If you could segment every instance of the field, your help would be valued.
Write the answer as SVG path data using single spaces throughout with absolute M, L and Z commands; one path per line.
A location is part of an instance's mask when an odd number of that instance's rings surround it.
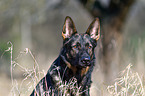
M 40 70 L 39 66 L 40 66 L 29 48 L 25 48 L 25 50 L 20 52 L 18 56 L 15 58 L 13 58 L 13 44 L 10 42 L 7 43 L 10 45 L 7 50 L 2 54 L 4 55 L 6 53 L 10 54 L 10 65 L 9 63 L 10 69 L 10 73 L 11 73 L 9 78 L 6 77 L 5 74 L 1 75 L 2 79 L 3 78 L 0 84 L 2 87 L 1 86 L 1 91 L 0 93 L 4 95 L 15 96 L 25 96 L 30 94 L 35 87 L 36 85 L 43 76 L 45 76 L 46 72 L 47 71 L 41 70 Z M 112 85 L 108 85 L 104 83 L 106 82 L 99 82 L 99 80 L 94 80 L 93 78 L 93 83 L 91 89 L 91 96 L 144 96 L 145 94 L 145 82 L 144 75 L 139 74 L 139 73 L 132 70 L 132 64 L 128 64 L 123 70 L 119 72 L 117 78 L 113 81 Z M 77 81 L 75 79 L 71 79 L 69 83 L 65 83 L 62 87 L 63 90 L 67 90 L 67 88 L 71 86 L 72 90 L 78 91 L 77 92 L 76 96 L 79 96 L 80 92 L 78 87 L 74 86 L 75 85 Z M 29 66 L 23 65 L 17 62 L 17 61 L 25 56 L 31 58 L 33 65 Z M 21 77 L 22 78 L 17 77 L 17 75 Z M 97 83 L 99 84 L 95 85 L 97 81 Z M 63 94 L 67 95 L 65 93 L 61 93 Z M 20 75 L 21 73 L 22 75 L 22 76 Z M 98 70 L 97 72 L 99 72 Z

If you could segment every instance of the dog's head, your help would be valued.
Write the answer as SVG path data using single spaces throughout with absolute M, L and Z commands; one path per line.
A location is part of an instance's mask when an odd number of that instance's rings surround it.
M 98 39 L 99 39 L 100 35 L 100 26 L 99 19 L 97 18 L 92 22 L 87 30 L 84 34 L 78 34 L 74 24 L 72 20 L 69 16 L 67 16 L 64 23 L 63 27 L 62 36 L 64 41 L 63 42 L 65 51 L 63 55 L 64 55 L 66 60 L 72 65 L 70 66 L 80 67 L 78 68 L 83 68 L 89 66 L 91 66 L 91 63 L 94 58 L 95 58 L 94 55 L 94 48 L 96 47 Z

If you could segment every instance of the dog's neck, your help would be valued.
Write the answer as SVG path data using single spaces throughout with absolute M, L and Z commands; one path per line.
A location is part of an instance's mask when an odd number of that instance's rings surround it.
M 77 70 L 77 68 L 76 67 L 71 65 L 65 58 L 63 55 L 60 55 L 62 59 L 68 68 L 72 70 L 73 72 L 73 74 L 75 74 Z
M 60 55 L 63 61 L 70 70 L 71 68 L 71 72 L 72 70 L 74 77 L 76 75 L 82 77 L 87 73 L 90 67 L 91 66 L 89 66 L 82 68 L 78 68 L 74 66 L 71 65 L 70 62 L 67 61 L 63 55 Z

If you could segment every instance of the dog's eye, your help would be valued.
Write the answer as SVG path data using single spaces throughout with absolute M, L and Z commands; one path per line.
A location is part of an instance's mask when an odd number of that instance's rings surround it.
M 91 46 L 87 47 L 90 49 L 93 47 Z
M 77 48 L 77 45 L 74 45 L 73 48 Z

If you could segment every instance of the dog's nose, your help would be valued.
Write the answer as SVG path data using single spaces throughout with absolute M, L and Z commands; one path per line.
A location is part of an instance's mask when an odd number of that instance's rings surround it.
M 82 63 L 87 65 L 88 67 L 90 64 L 90 58 L 88 57 L 83 57 L 81 60 Z

